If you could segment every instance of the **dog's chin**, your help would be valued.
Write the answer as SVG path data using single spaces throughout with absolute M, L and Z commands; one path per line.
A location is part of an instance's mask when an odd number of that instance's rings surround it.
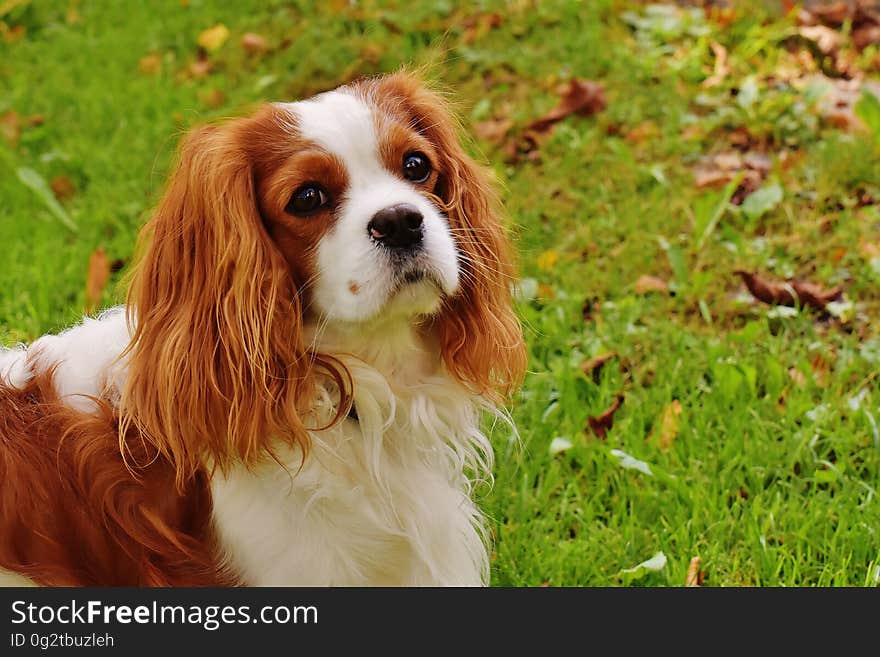
M 412 271 L 404 274 L 397 279 L 392 287 L 385 305 L 377 314 L 378 317 L 393 319 L 415 318 L 435 315 L 440 309 L 444 295 L 443 288 L 434 276 L 423 271 Z

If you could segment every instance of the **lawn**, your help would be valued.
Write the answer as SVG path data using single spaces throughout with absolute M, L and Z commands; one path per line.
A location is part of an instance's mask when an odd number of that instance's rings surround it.
M 705 586 L 877 585 L 880 575 L 880 387 L 880 104 L 868 89 L 880 89 L 880 46 L 853 47 L 854 21 L 810 33 L 773 3 L 736 3 L 734 10 L 688 11 L 619 0 L 478 2 L 464 6 L 445 0 L 393 2 L 50 2 L 0 1 L 0 344 L 26 341 L 74 322 L 83 313 L 90 256 L 100 247 L 115 266 L 98 305 L 118 303 L 137 232 L 159 195 L 179 137 L 194 123 L 245 112 L 262 101 L 298 99 L 365 75 L 416 65 L 450 95 L 473 139 L 472 150 L 495 169 L 520 255 L 519 309 L 530 349 L 529 374 L 510 405 L 520 440 L 496 430 L 496 483 L 481 496 L 494 525 L 493 585 L 683 585 L 688 578 Z M 765 282 L 806 281 L 826 290 L 844 289 L 832 304 L 789 308 L 763 303 L 750 294 L 737 270 L 755 273 Z M 569 80 L 601 82 L 608 107 L 589 115 L 572 114 L 538 135 L 529 124 L 555 107 Z M 632 567 L 662 552 L 653 569 Z

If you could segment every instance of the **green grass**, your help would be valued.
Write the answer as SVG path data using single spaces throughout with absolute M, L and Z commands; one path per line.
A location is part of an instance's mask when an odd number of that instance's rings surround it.
M 447 1 L 365 3 L 189 2 L 120 3 L 108 1 L 76 3 L 78 20 L 70 21 L 67 3 L 31 2 L 0 18 L 27 31 L 19 41 L 0 44 L 0 114 L 44 115 L 42 125 L 23 128 L 18 145 L 0 144 L 0 343 L 27 340 L 75 321 L 82 313 L 88 256 L 101 245 L 112 259 L 130 260 L 137 229 L 158 197 L 177 139 L 193 123 L 242 112 L 262 101 L 300 98 L 364 74 L 423 64 L 451 92 L 468 127 L 495 118 L 511 118 L 515 133 L 558 102 L 553 89 L 571 76 L 605 83 L 609 108 L 594 117 L 568 117 L 541 146 L 539 160 L 508 161 L 503 145 L 478 140 L 475 147 L 494 166 L 517 237 L 524 283 L 520 310 L 530 344 L 530 374 L 511 408 L 522 437 L 517 447 L 498 431 L 496 484 L 482 501 L 495 523 L 494 585 L 683 585 L 690 558 L 700 556 L 705 586 L 876 585 L 880 556 L 880 409 L 877 373 L 880 366 L 880 263 L 864 245 L 880 246 L 880 206 L 854 202 L 861 193 L 880 200 L 880 154 L 875 133 L 839 130 L 821 119 L 810 94 L 767 77 L 791 61 L 793 23 L 750 3 L 726 27 L 701 18 L 647 24 L 642 5 L 620 1 L 475 3 L 466 11 Z M 772 159 L 768 181 L 781 185 L 783 200 L 759 217 L 728 206 L 722 191 L 696 189 L 692 171 L 700 156 L 725 150 L 735 130 L 745 127 Z M 853 306 L 843 321 L 805 310 L 787 318 L 746 299 L 734 269 L 755 269 L 773 278 L 796 275 L 829 287 L 842 283 Z M 77 191 L 63 204 L 78 228 L 68 231 L 14 173 L 19 166 L 72 180 Z M 196 80 L 189 73 L 199 33 L 217 23 L 226 24 L 232 36 L 214 55 L 211 74 Z M 601 414 L 621 391 L 626 398 L 605 441 L 585 431 L 588 416 Z M 714 66 L 711 41 L 727 47 L 731 71 L 719 87 L 700 87 Z M 670 447 L 659 446 L 661 418 L 674 399 L 681 403 L 680 423 Z M 644 273 L 668 280 L 675 294 L 637 294 L 633 284 Z M 633 580 L 620 572 L 663 551 L 667 567 Z M 263 34 L 272 50 L 260 56 L 246 56 L 238 41 L 247 30 Z M 593 378 L 579 369 L 585 359 L 611 350 L 620 355 Z M 492 29 L 468 28 L 464 19 L 500 9 L 503 21 Z M 612 448 L 649 463 L 654 476 L 620 466 Z M 869 48 L 856 63 L 876 79 L 878 51 Z M 158 74 L 142 73 L 138 61 L 154 53 L 162 63 Z M 573 447 L 551 457 L 549 445 L 558 436 Z M 758 96 L 734 95 L 752 76 Z M 105 306 L 123 299 L 113 284 L 105 290 Z M 584 318 L 584 300 L 592 300 L 592 316 Z

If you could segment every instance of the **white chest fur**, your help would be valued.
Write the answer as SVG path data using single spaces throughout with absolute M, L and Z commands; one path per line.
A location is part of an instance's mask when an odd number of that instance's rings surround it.
M 300 471 L 301 453 L 289 450 L 279 453 L 281 464 L 269 461 L 253 472 L 241 468 L 214 479 L 215 524 L 230 565 L 251 585 L 480 585 L 488 579 L 488 562 L 481 515 L 471 498 L 471 484 L 464 472 L 480 475 L 491 469 L 491 447 L 479 429 L 479 413 L 471 398 L 460 386 L 443 377 L 428 378 L 401 389 L 393 389 L 381 373 L 359 360 L 344 359 L 354 379 L 357 420 L 349 418 L 329 430 L 312 433 L 312 447 Z

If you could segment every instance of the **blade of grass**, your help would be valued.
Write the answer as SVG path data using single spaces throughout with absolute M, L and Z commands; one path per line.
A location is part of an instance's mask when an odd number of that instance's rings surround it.
M 41 175 L 33 169 L 26 167 L 20 167 L 15 170 L 19 180 L 37 196 L 56 219 L 69 230 L 74 233 L 78 232 L 77 226 L 72 220 L 66 211 L 57 200 L 49 186 Z

